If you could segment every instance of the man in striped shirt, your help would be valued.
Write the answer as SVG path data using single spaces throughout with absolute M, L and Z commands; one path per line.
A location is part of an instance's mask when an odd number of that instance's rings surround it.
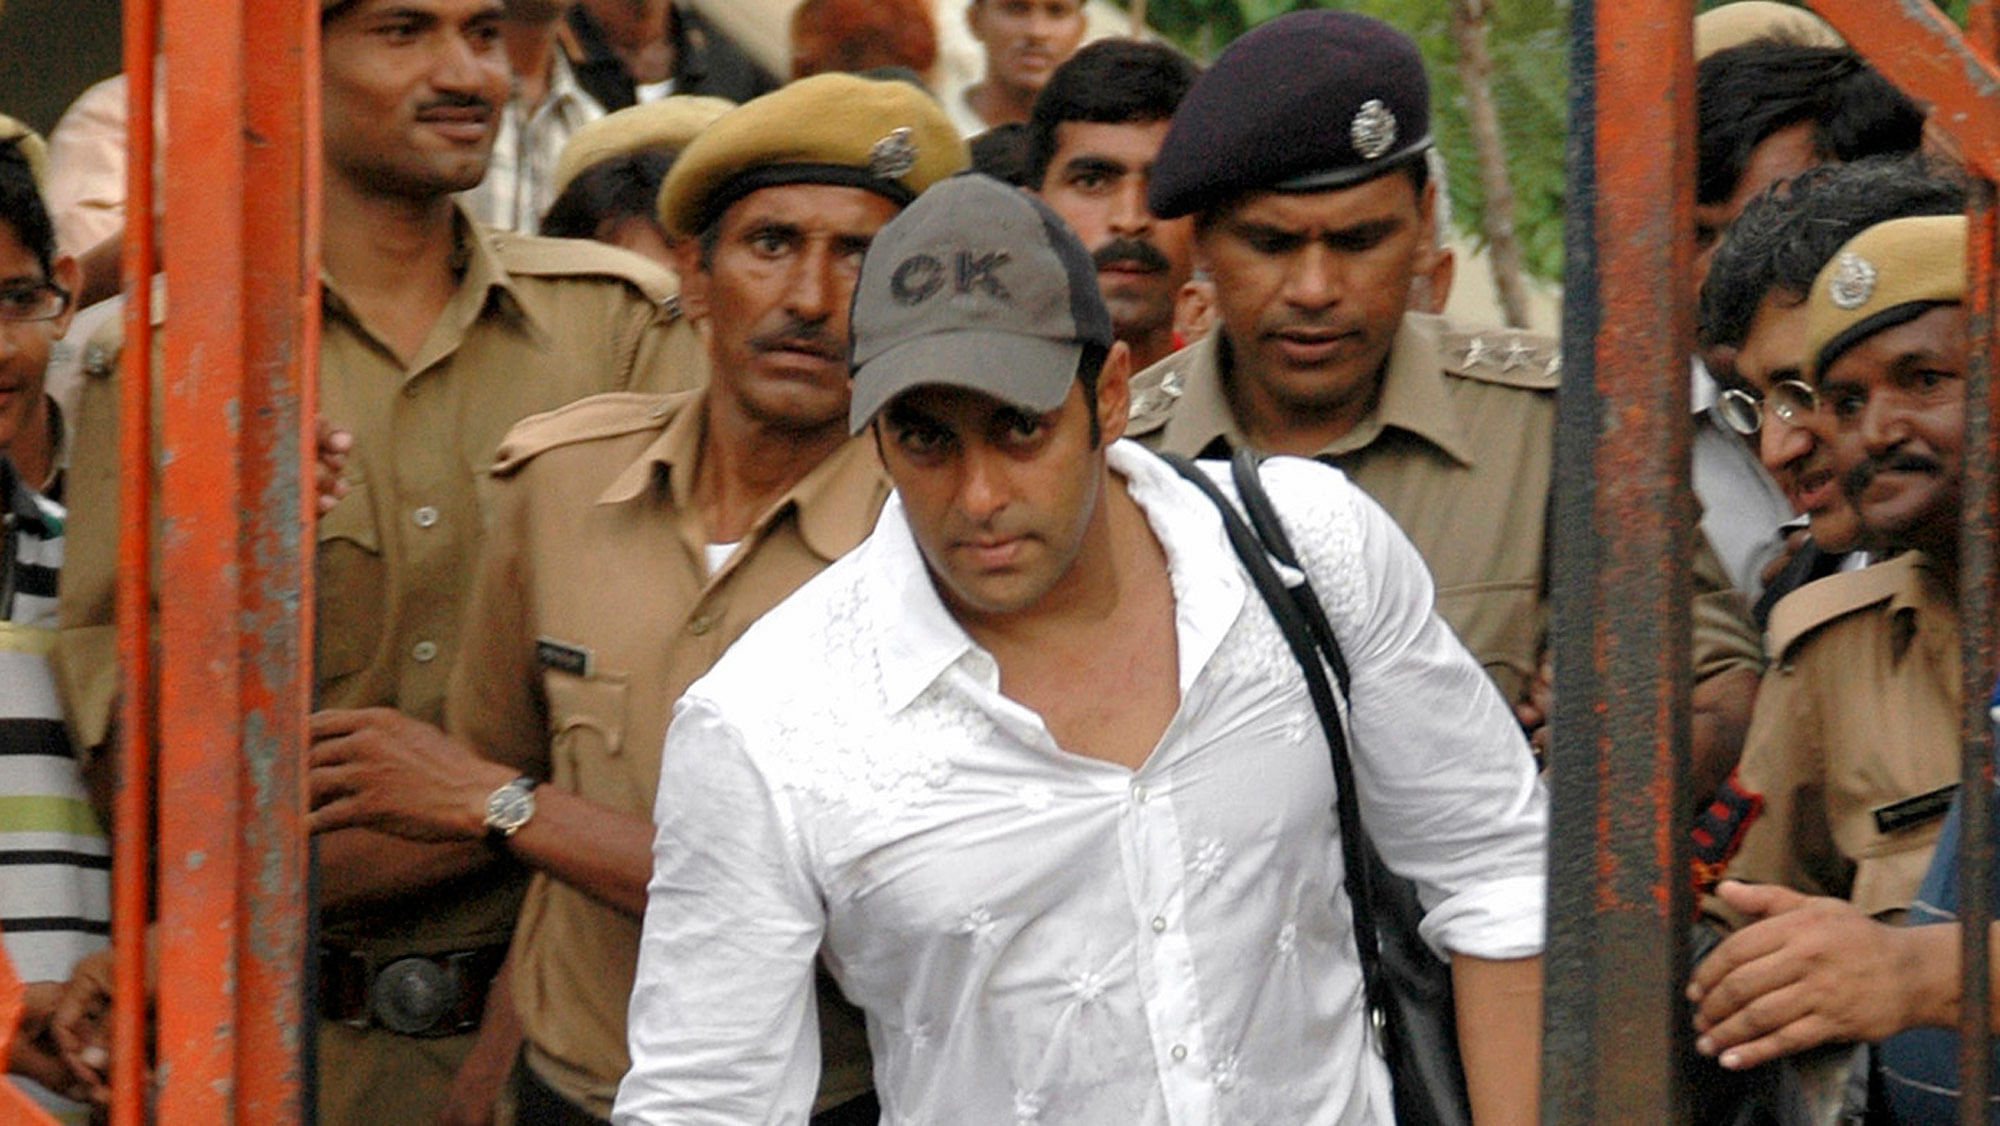
M 18 976 L 30 984 L 29 1006 L 9 1057 L 10 1071 L 47 1086 L 22 1086 L 62 1120 L 86 1121 L 87 1109 L 48 1090 L 76 1091 L 78 1086 L 47 1038 L 45 1001 L 78 961 L 108 943 L 108 843 L 65 728 L 49 658 L 55 636 L 57 582 L 62 560 L 65 511 L 60 501 L 65 444 L 62 415 L 44 386 L 50 347 L 67 330 L 77 270 L 73 260 L 55 255 L 53 229 L 20 139 L 0 142 L 0 941 Z

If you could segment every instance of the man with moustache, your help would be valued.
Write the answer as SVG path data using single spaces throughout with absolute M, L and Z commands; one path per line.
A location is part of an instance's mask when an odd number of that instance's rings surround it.
M 1341 467 L 1403 526 L 1435 575 L 1439 610 L 1531 728 L 1546 715 L 1532 694 L 1547 651 L 1547 528 L 1559 356 L 1545 337 L 1511 330 L 1465 332 L 1407 308 L 1417 267 L 1432 253 L 1437 186 L 1424 159 L 1431 144 L 1427 77 L 1414 43 L 1385 23 L 1345 12 L 1303 11 L 1280 17 L 1239 38 L 1196 83 L 1177 111 L 1155 165 L 1148 202 L 1157 217 L 1194 216 L 1196 259 L 1214 283 L 1220 325 L 1207 338 L 1134 376 L 1132 433 L 1168 452 L 1211 457 L 1232 446 L 1321 458 Z M 1695 557 L 1696 793 L 1709 794 L 1732 766 L 1757 676 L 1758 650 L 1741 602 L 1704 546 Z
M 1128 344 L 1136 368 L 1151 366 L 1182 345 L 1175 328 L 1176 301 L 1191 275 L 1192 219 L 1156 219 L 1145 200 L 1153 166 L 1177 105 L 1200 72 L 1192 61 L 1168 45 L 1110 38 L 1085 47 L 1059 68 L 1036 100 L 1027 128 L 1031 183 L 1042 200 L 1069 224 L 1091 251 L 1117 339 Z
M 447 701 L 449 739 L 317 747 L 311 774 L 315 832 L 359 824 L 418 840 L 481 841 L 535 871 L 511 952 L 511 997 L 525 1040 L 513 1079 L 519 1121 L 551 1125 L 603 1123 L 627 1064 L 625 1025 L 644 909 L 660 748 L 674 702 L 756 618 L 866 536 L 889 490 L 871 443 L 848 437 L 847 310 L 861 256 L 878 227 L 915 195 L 967 162 L 958 133 L 926 94 L 905 83 L 831 74 L 802 80 L 722 116 L 686 148 L 660 193 L 660 221 L 678 240 L 686 308 L 706 325 L 713 377 L 705 390 L 678 396 L 619 394 L 594 397 L 522 422 L 506 437 L 493 470 L 491 520 Z M 820 1126 L 877 1121 L 860 1018 L 829 985 L 821 990 Z M 505 792 L 511 809 L 496 823 L 488 795 Z
M 1704 275 L 1727 229 L 1752 198 L 1824 162 L 1915 153 L 1923 137 L 1923 112 L 1812 15 L 1761 4 L 1728 4 L 1696 17 L 1696 195 L 1690 272 L 1683 291 L 1688 308 L 1695 309 Z M 1690 396 L 1694 419 L 1692 487 L 1702 506 L 1701 527 L 1722 562 L 1732 584 L 1752 599 L 1761 594 L 1763 569 L 1782 554 L 1790 504 L 1719 410 L 1718 387 L 1710 368 L 1726 366 L 1726 355 L 1703 349 L 1694 360 Z
M 660 358 L 670 322 L 671 282 L 656 266 L 605 246 L 493 233 L 468 218 L 453 196 L 481 182 L 509 81 L 499 0 L 323 0 L 321 13 L 324 144 L 320 414 L 353 435 L 346 492 L 317 522 L 315 750 L 433 740 L 443 716 L 446 677 L 457 653 L 463 602 L 483 529 L 474 476 L 515 421 L 601 391 L 659 386 L 667 376 Z M 480 842 L 414 843 L 360 828 L 319 835 L 317 881 L 323 922 L 318 963 L 319 1121 L 330 1126 L 431 1121 L 471 1047 L 491 980 L 502 961 L 526 880 L 520 868 Z
M 1859 549 L 1860 528 L 1833 469 L 1832 451 L 1808 422 L 1812 390 L 1803 382 L 1806 297 L 1816 274 L 1847 240 L 1876 223 L 1903 216 L 1963 213 L 1966 188 L 1956 176 L 1921 158 L 1876 158 L 1809 169 L 1780 190 L 1759 196 L 1746 207 L 1714 255 L 1701 294 L 1699 343 L 1704 351 L 1732 357 L 1713 372 L 1723 387 L 1715 413 L 1736 433 L 1757 443 L 1762 463 L 1800 515 L 1799 543 L 1782 570 L 1770 576 L 1752 614 L 1761 629 L 1778 600 L 1808 581 L 1866 565 L 1867 554 Z
M 1729 879 L 1782 884 L 1804 893 L 1844 898 L 1868 915 L 1893 916 L 1910 906 L 1959 777 L 1960 655 L 1955 619 L 1966 342 L 1966 221 L 1962 215 L 1899 218 L 1872 226 L 1846 243 L 1816 276 L 1806 302 L 1805 371 L 1819 402 L 1812 424 L 1829 447 L 1869 552 L 1885 561 L 1810 583 L 1775 606 L 1768 635 L 1770 662 L 1736 779 L 1762 806 L 1725 873 Z M 1741 921 L 1732 897 L 1717 913 Z

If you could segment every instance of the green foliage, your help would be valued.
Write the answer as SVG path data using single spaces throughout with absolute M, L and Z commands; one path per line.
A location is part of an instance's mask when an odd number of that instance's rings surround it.
M 1561 275 L 1570 0 L 1489 0 L 1488 40 L 1494 67 L 1491 82 L 1507 151 L 1516 204 L 1517 232 L 1527 270 L 1540 277 L 1559 280 Z M 1450 31 L 1448 0 L 1149 0 L 1148 21 L 1197 57 L 1210 58 L 1242 31 L 1283 12 L 1309 7 L 1338 7 L 1374 15 L 1406 31 L 1417 41 L 1429 67 L 1433 89 L 1433 125 L 1447 168 L 1455 225 L 1476 238 L 1483 237 L 1484 203 Z M 1944 0 L 1943 10 L 1962 23 L 1967 0 Z M 1727 0 L 1698 0 L 1703 11 Z M 1630 3 L 1636 0 L 1599 0 L 1605 3 Z

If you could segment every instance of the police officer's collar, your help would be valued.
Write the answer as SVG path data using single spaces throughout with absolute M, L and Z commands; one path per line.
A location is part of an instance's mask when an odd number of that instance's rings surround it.
M 439 322 L 449 321 L 449 333 L 440 337 L 435 326 L 428 342 L 443 340 L 446 353 L 458 346 L 472 326 L 491 307 L 495 314 L 516 320 L 526 328 L 537 343 L 546 344 L 549 340 L 548 327 L 537 320 L 527 304 L 521 300 L 515 281 L 501 259 L 497 241 L 518 236 L 489 231 L 474 220 L 461 200 L 453 199 L 454 249 L 451 267 L 459 282 Z M 350 322 L 383 351 L 388 352 L 354 313 L 351 305 L 341 293 L 334 277 L 321 267 L 322 308 Z M 420 372 L 443 357 L 426 349 L 413 357 L 408 370 Z
M 795 509 L 802 539 L 828 563 L 855 548 L 873 527 L 881 499 L 888 493 L 887 479 L 868 434 L 853 436 L 801 479 L 762 516 L 750 534 L 753 538 L 789 511 Z M 705 409 L 709 392 L 705 389 L 682 400 L 657 437 L 642 454 L 615 477 L 595 502 L 600 505 L 625 504 L 649 495 L 670 501 L 674 508 L 685 513 L 694 507 L 693 484 L 704 433 Z
M 1389 352 L 1377 405 L 1350 430 L 1321 451 L 1322 455 L 1338 457 L 1374 444 L 1386 428 L 1400 429 L 1424 440 L 1460 464 L 1470 466 L 1476 461 L 1473 445 L 1447 389 L 1439 343 L 1443 323 L 1433 316 L 1405 313 Z M 1219 442 L 1231 447 L 1248 443 L 1229 406 L 1224 383 L 1231 356 L 1221 327 L 1189 349 L 1188 362 L 1180 369 L 1185 388 L 1173 418 L 1167 424 L 1164 445 L 1170 449 L 1210 450 Z

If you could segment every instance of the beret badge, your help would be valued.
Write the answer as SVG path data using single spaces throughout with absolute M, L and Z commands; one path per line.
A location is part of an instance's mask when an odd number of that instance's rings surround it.
M 918 153 L 913 130 L 906 125 L 895 129 L 875 142 L 870 149 L 868 159 L 868 172 L 879 179 L 894 180 L 908 173 L 916 164 Z
M 1840 254 L 1828 286 L 1828 297 L 1837 308 L 1848 310 L 1856 309 L 1866 303 L 1873 294 L 1877 275 L 1876 267 L 1866 259 L 1852 251 L 1845 251 Z
M 1350 124 L 1350 140 L 1356 152 L 1365 160 L 1375 160 L 1391 150 L 1397 139 L 1398 123 L 1392 111 L 1379 99 L 1368 99 L 1358 110 Z

